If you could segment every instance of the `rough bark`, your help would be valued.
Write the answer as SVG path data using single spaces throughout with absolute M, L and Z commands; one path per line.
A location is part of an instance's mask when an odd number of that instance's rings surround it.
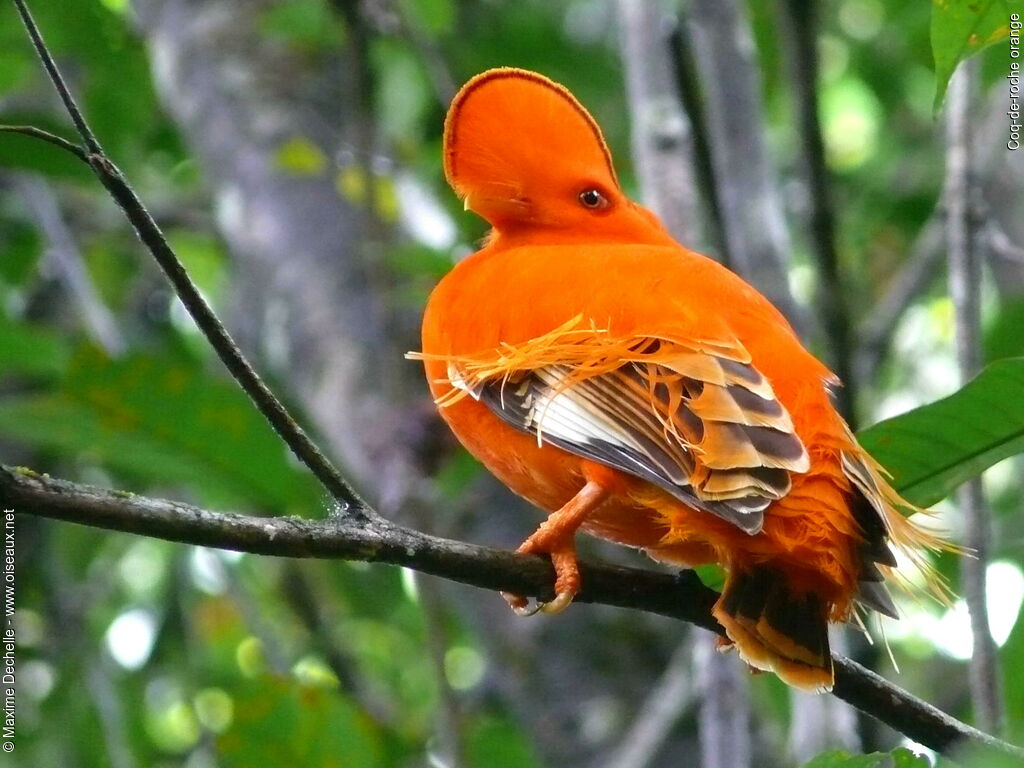
M 689 17 L 707 116 L 707 129 L 715 178 L 714 188 L 723 222 L 727 263 L 752 283 L 774 303 L 800 332 L 807 332 L 808 324 L 789 289 L 787 270 L 789 243 L 777 184 L 760 128 L 764 123 L 759 71 L 749 22 L 741 6 L 734 0 L 693 0 Z
M 673 19 L 657 0 L 619 0 L 620 41 L 630 115 L 633 158 L 643 202 L 657 214 L 671 234 L 682 243 L 696 247 L 700 237 L 697 190 L 692 160 L 692 133 L 689 118 L 683 110 L 674 80 L 670 46 Z
M 147 39 L 154 77 L 162 99 L 196 155 L 216 207 L 219 230 L 229 247 L 236 263 L 232 312 L 245 346 L 257 350 L 289 384 L 351 475 L 389 509 L 400 502 L 413 478 L 411 453 L 416 447 L 415 419 L 403 420 L 408 404 L 405 386 L 415 371 L 400 359 L 412 335 L 395 335 L 396 319 L 386 316 L 379 296 L 372 289 L 372 269 L 360 245 L 365 234 L 362 210 L 341 196 L 335 183 L 336 163 L 352 162 L 360 139 L 358 111 L 351 106 L 360 85 L 338 59 L 313 63 L 261 38 L 255 22 L 272 1 L 254 0 L 244 11 L 232 0 L 142 0 L 133 4 L 140 31 Z M 327 160 L 321 172 L 303 175 L 288 172 L 276 160 L 281 145 L 297 139 L 313 143 Z

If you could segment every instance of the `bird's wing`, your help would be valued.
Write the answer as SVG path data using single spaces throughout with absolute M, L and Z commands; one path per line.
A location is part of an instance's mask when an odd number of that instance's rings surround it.
M 791 473 L 806 472 L 810 460 L 786 410 L 739 342 L 679 342 L 650 338 L 610 340 L 596 336 L 564 339 L 556 351 L 541 344 L 505 349 L 499 362 L 484 364 L 448 359 L 448 379 L 458 396 L 471 395 L 510 425 L 536 435 L 539 440 L 653 483 L 686 503 L 716 515 L 752 534 L 762 529 L 764 509 L 791 490 Z

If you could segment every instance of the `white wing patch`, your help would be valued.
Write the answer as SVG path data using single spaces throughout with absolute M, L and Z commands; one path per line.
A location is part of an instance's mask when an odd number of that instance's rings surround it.
M 710 355 L 687 352 L 662 357 L 658 363 L 628 362 L 611 371 L 587 377 L 568 365 L 548 365 L 470 386 L 454 364 L 449 366 L 449 380 L 514 427 L 534 434 L 539 441 L 618 469 L 657 485 L 686 503 L 725 519 L 751 534 L 761 531 L 764 509 L 791 489 L 790 473 L 807 471 L 810 460 L 783 406 L 775 398 L 769 382 L 752 365 Z

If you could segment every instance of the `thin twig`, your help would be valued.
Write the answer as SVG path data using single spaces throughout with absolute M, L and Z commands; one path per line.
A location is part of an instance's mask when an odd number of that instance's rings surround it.
M 831 364 L 844 386 L 836 391 L 837 406 L 844 417 L 855 429 L 855 409 L 856 383 L 854 375 L 850 317 L 843 286 L 835 233 L 835 227 L 823 138 L 819 119 L 817 31 L 818 8 L 816 0 L 784 0 L 783 6 L 790 33 L 791 65 L 800 129 L 799 134 L 809 190 L 811 244 L 818 267 L 821 289 L 819 299 L 820 310 L 831 353 Z
M 313 584 L 306 574 L 304 567 L 311 564 L 291 560 L 282 571 L 280 584 L 281 590 L 291 609 L 317 645 L 320 652 L 340 683 L 342 689 L 350 692 L 358 690 L 360 682 L 352 661 L 335 637 L 333 617 L 328 618 L 324 604 L 323 595 L 315 593 Z M 374 706 L 369 706 L 364 702 L 359 702 L 374 715 Z
M 50 143 L 74 155 L 84 163 L 89 164 L 88 154 L 83 148 L 59 136 L 33 126 L 21 125 L 0 125 L 0 132 L 21 134 Z
M 53 58 L 49 51 L 37 26 L 24 0 L 12 0 L 31 39 L 34 48 L 42 63 L 62 102 L 84 143 L 89 153 L 102 155 L 102 150 L 96 138 L 89 127 L 71 94 Z
M 991 219 L 986 222 L 984 231 L 986 236 L 985 241 L 992 251 L 1002 258 L 1024 264 L 1024 249 L 1013 241 L 997 221 Z
M 34 46 L 88 150 L 86 158 L 91 168 L 119 206 L 172 284 L 178 297 L 231 374 L 275 430 L 294 453 L 310 470 L 342 508 L 340 512 L 365 521 L 373 512 L 309 437 L 258 375 L 200 293 L 160 229 L 119 170 L 104 152 L 79 110 L 23 0 L 14 0 Z M 39 131 L 36 137 L 51 141 Z
M 980 305 L 981 262 L 979 250 L 981 242 L 980 229 L 972 210 L 971 104 L 977 75 L 977 59 L 962 65 L 952 78 L 947 99 L 947 133 L 945 197 L 947 210 L 946 229 L 949 258 L 949 288 L 956 315 L 956 352 L 962 383 L 976 374 L 981 362 Z M 973 639 L 973 651 L 969 666 L 971 696 L 977 722 L 988 731 L 999 732 L 1002 724 L 1002 700 L 997 650 L 989 628 L 986 594 L 986 571 L 990 546 L 990 522 L 980 477 L 971 479 L 960 491 L 958 497 L 965 521 L 966 545 L 973 550 L 974 556 L 961 561 L 963 589 L 969 612 Z
M 489 590 L 501 590 L 550 600 L 554 573 L 548 560 L 430 536 L 375 518 L 364 524 L 345 519 L 320 521 L 295 518 L 264 518 L 208 511 L 190 505 L 86 486 L 43 476 L 30 471 L 0 466 L 0 508 L 96 527 L 198 545 L 273 556 L 342 559 L 394 564 Z M 1024 759 L 1024 751 L 960 722 L 850 660 L 834 654 L 835 680 L 833 694 L 922 744 L 945 754 L 964 747 Z M 722 631 L 709 611 L 720 595 L 703 585 L 691 570 L 674 575 L 646 570 L 582 563 L 583 588 L 576 601 L 631 608 L 686 621 L 718 633 Z

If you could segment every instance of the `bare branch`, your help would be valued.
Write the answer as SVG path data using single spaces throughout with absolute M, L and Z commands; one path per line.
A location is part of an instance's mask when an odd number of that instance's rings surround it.
M 89 152 L 86 159 L 93 171 L 124 213 L 173 286 L 178 297 L 231 374 L 278 434 L 349 515 L 365 518 L 375 514 L 298 424 L 258 375 L 200 293 L 160 229 L 119 170 L 103 151 L 74 101 L 23 0 L 14 0 L 34 46 Z
M 88 164 L 88 153 L 81 147 L 59 136 L 33 126 L 19 125 L 0 125 L 0 132 L 19 134 L 48 142 L 72 154 L 83 162 Z
M 0 465 L 0 508 L 95 527 L 204 546 L 273 556 L 354 560 L 398 565 L 489 590 L 502 590 L 545 599 L 552 599 L 553 571 L 549 562 L 539 556 L 527 556 L 423 534 L 377 517 L 365 520 L 348 516 L 316 521 L 297 518 L 264 518 L 209 511 L 190 505 L 86 486 Z M 1024 749 L 1008 744 L 960 722 L 850 660 L 836 654 L 834 694 L 920 743 L 945 754 L 963 748 L 1007 755 L 1024 760 Z M 722 631 L 709 612 L 719 594 L 703 585 L 692 571 L 670 574 L 638 569 L 583 563 L 583 588 L 576 601 L 636 609 L 685 621 L 718 633 Z
M 446 109 L 458 92 L 456 80 L 439 46 L 424 29 L 421 21 L 417 14 L 417 6 L 404 4 L 390 0 L 389 4 L 396 19 L 399 33 L 404 37 L 418 54 L 427 72 L 439 104 Z
M 837 406 L 848 422 L 854 427 L 856 382 L 854 375 L 850 318 L 842 283 L 829 181 L 819 115 L 818 91 L 817 14 L 818 8 L 816 0 L 784 0 L 783 12 L 790 34 L 791 67 L 800 126 L 799 134 L 809 190 L 811 243 L 818 267 L 821 285 L 819 305 L 832 355 L 831 363 L 844 386 L 836 392 Z
M 447 677 L 445 659 L 448 646 L 448 634 L 445 624 L 445 605 L 439 582 L 428 577 L 424 578 L 416 574 L 415 583 L 422 612 L 427 650 L 430 655 L 440 699 L 435 716 L 435 735 L 437 746 L 434 751 L 447 768 L 463 768 L 466 764 L 464 744 L 463 719 L 459 700 Z
M 73 98 L 52 56 L 49 51 L 35 22 L 24 0 L 13 0 L 15 6 L 30 37 L 32 44 L 74 125 L 89 153 L 102 154 L 100 145 L 89 127 Z

